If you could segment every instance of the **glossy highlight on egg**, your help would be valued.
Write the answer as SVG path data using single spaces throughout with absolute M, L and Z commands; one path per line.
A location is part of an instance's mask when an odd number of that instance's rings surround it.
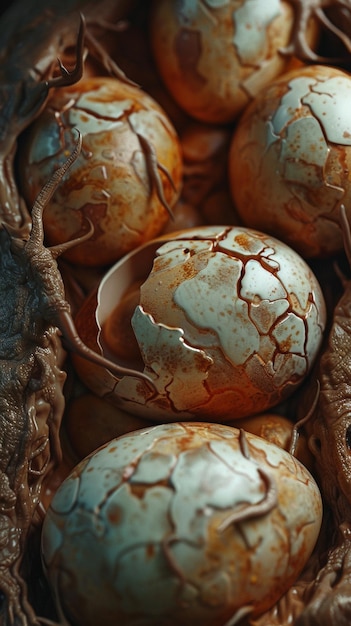
M 296 579 L 311 554 L 318 536 L 322 514 L 322 502 L 318 487 L 307 469 L 288 453 L 256 436 L 220 424 L 174 423 L 144 429 L 113 440 L 82 461 L 62 484 L 54 496 L 44 522 L 42 537 L 42 554 L 44 566 L 60 612 L 69 622 L 79 626 L 116 626 L 180 626 L 225 626 L 245 615 L 257 615 L 271 607 Z

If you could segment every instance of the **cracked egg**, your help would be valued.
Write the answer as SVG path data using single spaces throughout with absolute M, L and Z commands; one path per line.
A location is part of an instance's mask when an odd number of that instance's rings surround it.
M 249 105 L 234 132 L 229 155 L 229 175 L 232 194 L 238 213 L 246 226 L 261 229 L 286 242 L 306 258 L 324 258 L 343 251 L 343 240 L 339 208 L 343 204 L 350 220 L 351 216 L 351 115 L 350 111 L 351 79 L 349 74 L 333 67 L 312 65 L 288 73 L 276 80 L 256 97 L 255 101 Z
M 293 32 L 294 12 L 290 2 L 281 0 L 210 0 L 173 2 L 175 0 L 157 0 L 153 2 L 150 23 L 150 39 L 156 64 L 164 83 L 175 100 L 189 115 L 201 121 L 222 123 L 234 120 L 255 95 L 277 76 L 289 68 L 289 63 L 296 63 L 296 59 L 291 60 L 282 50 L 288 47 Z M 316 36 L 308 26 L 308 38 Z
M 322 520 L 322 501 L 318 487 L 308 470 L 287 452 L 259 437 L 220 424 L 174 423 L 148 428 L 114 439 L 81 462 L 57 490 L 45 517 L 42 534 L 43 564 L 62 619 L 78 626 L 93 626 L 102 623 L 106 626 L 180 626 L 227 626 L 238 623 L 246 615 L 255 616 L 269 609 L 294 582 L 306 563 L 316 543 Z
M 242 227 L 206 226 L 179 232 L 149 243 L 130 254 L 112 267 L 102 281 L 97 293 L 88 298 L 75 319 L 78 331 L 84 341 L 121 365 L 142 370 L 154 381 L 154 390 L 138 377 L 126 376 L 118 380 L 109 372 L 72 355 L 79 376 L 94 392 L 120 404 L 128 411 L 156 421 L 173 421 L 178 419 L 231 420 L 267 410 L 289 396 L 305 378 L 311 368 L 321 344 L 326 318 L 325 302 L 318 281 L 305 261 L 294 251 L 282 242 L 257 231 Z
M 88 239 L 81 243 L 77 243 L 63 255 L 73 263 L 88 266 L 101 266 L 110 264 L 144 242 L 157 236 L 168 222 L 170 213 L 179 195 L 182 181 L 182 158 L 178 136 L 166 113 L 152 98 L 141 89 L 111 77 L 82 78 L 76 85 L 55 90 L 43 112 L 26 133 L 21 149 L 20 178 L 22 191 L 30 207 L 45 183 L 73 150 L 76 140 L 76 128 L 82 133 L 82 147 L 81 154 L 65 176 L 45 210 L 43 217 L 46 240 L 50 247 L 88 234 Z M 89 236 L 89 223 L 94 229 Z

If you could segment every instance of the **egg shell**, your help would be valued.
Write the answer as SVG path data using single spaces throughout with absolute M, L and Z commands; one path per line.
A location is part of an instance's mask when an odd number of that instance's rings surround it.
M 320 347 L 326 320 L 325 302 L 318 281 L 305 261 L 285 244 L 260 232 L 242 227 L 208 226 L 178 232 L 152 241 L 126 256 L 108 271 L 95 294 L 91 295 L 76 316 L 77 328 L 84 341 L 110 358 L 114 357 L 104 339 L 104 328 L 118 312 L 130 288 L 145 278 L 140 290 L 140 304 L 135 309 L 131 321 L 144 369 L 154 381 L 155 389 L 149 387 L 136 377 L 126 376 L 119 380 L 107 370 L 86 362 L 80 357 L 72 357 L 78 373 L 86 385 L 99 396 L 104 395 L 131 413 L 156 421 L 174 421 L 180 418 L 219 421 L 236 419 L 267 410 L 289 396 L 308 374 Z M 116 361 L 122 365 L 140 369 L 140 360 L 135 358 L 135 344 L 131 344 L 130 361 L 121 358 Z M 124 321 L 120 326 L 122 335 L 126 334 Z
M 324 298 L 318 281 L 305 261 L 285 244 L 260 232 L 242 227 L 208 226 L 182 231 L 150 242 L 113 266 L 102 280 L 96 295 L 76 316 L 77 328 L 84 341 L 91 321 L 94 316 L 95 344 L 107 355 L 103 329 L 110 316 L 118 315 L 119 304 L 135 280 L 146 277 L 140 289 L 140 304 L 135 308 L 131 322 L 146 372 L 154 383 L 154 389 L 137 377 L 125 376 L 118 380 L 107 370 L 86 363 L 79 357 L 73 357 L 76 368 L 84 383 L 98 395 L 108 395 L 126 410 L 155 421 L 176 421 L 183 418 L 225 422 L 268 410 L 289 396 L 307 376 L 320 348 L 326 317 Z M 121 365 L 135 367 L 136 361 L 117 360 Z
M 56 492 L 44 521 L 42 536 L 42 552 L 44 567 L 58 605 L 69 621 L 79 626 L 116 626 L 180 626 L 225 626 L 246 613 L 256 615 L 270 608 L 296 579 L 309 558 L 319 534 L 322 512 L 322 503 L 318 487 L 306 468 L 288 453 L 256 436 L 220 424 L 174 423 L 160 425 L 115 439 L 79 464 Z
M 350 74 L 333 67 L 312 65 L 285 74 L 277 79 L 256 97 L 255 101 L 248 107 L 235 129 L 229 153 L 229 176 L 232 195 L 238 212 L 245 225 L 263 230 L 287 243 L 306 258 L 326 258 L 344 250 L 339 208 L 343 203 L 351 220 L 351 132 L 351 115 L 349 106 L 351 95 L 351 79 Z
M 44 212 L 43 218 L 46 240 L 50 246 L 81 237 L 89 231 L 89 219 L 95 229 L 89 239 L 65 252 L 64 256 L 73 263 L 91 267 L 108 265 L 144 242 L 160 234 L 170 217 L 169 211 L 179 197 L 182 179 L 182 158 L 178 136 L 169 118 L 156 101 L 140 89 L 111 77 L 84 78 L 76 85 L 58 90 L 52 95 L 46 108 L 30 128 L 23 141 L 19 172 L 22 191 L 30 207 L 45 183 L 73 149 L 76 139 L 76 128 L 82 133 L 82 152 L 64 178 Z M 162 191 L 157 191 L 157 183 L 151 173 L 151 162 L 148 156 L 150 152 Z
M 201 121 L 222 123 L 234 120 L 252 98 L 268 83 L 287 68 L 290 62 L 290 56 L 281 54 L 280 50 L 289 44 L 294 18 L 294 13 L 290 3 L 278 0 L 223 0 L 196 2 L 185 0 L 178 2 L 171 0 L 157 0 L 153 2 L 150 23 L 150 39 L 156 64 L 166 86 L 175 100 L 188 114 Z

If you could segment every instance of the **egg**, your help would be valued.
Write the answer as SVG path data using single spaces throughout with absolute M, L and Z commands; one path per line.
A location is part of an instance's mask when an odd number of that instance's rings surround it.
M 252 229 L 228 226 L 205 226 L 179 232 L 146 244 L 113 266 L 101 281 L 98 291 L 87 300 L 76 316 L 77 329 L 83 339 L 89 343 L 95 333 L 95 344 L 90 346 L 122 365 L 145 371 L 153 382 L 154 388 L 136 376 L 125 376 L 118 380 L 110 372 L 73 355 L 73 362 L 84 383 L 98 395 L 104 395 L 129 412 L 154 420 L 167 422 L 182 419 L 226 421 L 265 411 L 290 395 L 307 376 L 320 348 L 326 319 L 325 303 L 319 283 L 306 262 L 293 250 L 278 240 Z
M 187 114 L 198 120 L 223 123 L 233 121 L 256 94 L 278 75 L 288 68 L 291 59 L 280 51 L 289 44 L 294 22 L 294 11 L 290 3 L 280 0 L 205 0 L 201 1 L 185 0 L 178 2 L 171 0 L 155 0 L 152 5 L 150 24 L 150 40 L 156 64 L 164 83 L 175 100 Z
M 184 201 L 196 207 L 202 218 L 202 224 L 235 224 L 240 222 L 236 214 L 229 188 L 227 171 L 228 155 L 232 132 L 231 127 L 215 124 L 192 122 L 180 133 L 180 138 L 183 160 L 183 181 L 181 197 Z
M 312 552 L 321 527 L 322 503 L 318 487 L 306 468 L 288 453 L 256 436 L 220 424 L 174 423 L 154 426 L 113 440 L 78 464 L 53 497 L 44 522 L 42 534 L 42 553 L 43 565 L 60 614 L 76 626 L 140 626 L 223 626 L 236 623 L 245 615 L 256 616 L 271 607 L 296 579 Z
M 161 107 L 143 90 L 111 77 L 94 77 L 80 80 L 78 84 L 55 91 L 47 106 L 22 139 L 19 168 L 21 190 L 30 207 L 45 183 L 72 150 L 79 130 L 82 135 L 82 152 L 64 178 L 44 212 L 43 219 L 46 241 L 50 247 L 88 234 L 91 223 L 94 231 L 89 238 L 64 253 L 65 258 L 76 264 L 93 267 L 111 264 L 137 246 L 161 233 L 170 218 L 173 206 L 179 197 L 182 180 L 182 160 L 179 139 L 171 121 Z
M 246 226 L 261 229 L 277 237 L 287 243 L 306 258 L 326 258 L 343 251 L 343 240 L 339 208 L 344 203 L 349 219 L 351 218 L 351 117 L 350 113 L 351 79 L 350 74 L 333 67 L 312 65 L 283 75 L 258 95 L 255 100 L 246 110 L 235 130 L 229 153 L 229 175 L 231 192 L 239 215 Z
M 304 464 L 313 475 L 315 471 L 313 455 L 308 446 L 308 438 L 300 427 L 297 431 L 296 442 L 295 444 L 294 422 L 283 415 L 274 413 L 264 413 L 226 423 L 261 437 L 270 442 L 290 452 L 291 448 L 295 448 L 294 455 L 300 462 Z

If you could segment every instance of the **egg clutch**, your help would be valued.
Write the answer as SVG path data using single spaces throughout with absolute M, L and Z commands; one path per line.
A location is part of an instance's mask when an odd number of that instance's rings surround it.
M 66 405 L 60 433 L 64 459 L 44 484 L 41 503 L 47 509 L 41 533 L 42 574 L 52 593 L 52 618 L 70 626 L 236 626 L 308 626 L 330 624 L 330 615 L 337 615 L 337 626 L 346 626 L 351 595 L 336 585 L 328 605 L 328 572 L 336 573 L 349 528 L 348 464 L 349 440 L 342 393 L 349 397 L 348 342 L 351 310 L 339 298 L 349 283 L 347 259 L 351 257 L 350 214 L 351 77 L 344 67 L 313 50 L 328 50 L 328 38 L 342 33 L 340 2 L 321 3 L 315 13 L 313 3 L 248 0 L 157 0 L 148 6 L 132 5 L 118 31 L 101 43 L 117 68 L 111 73 L 87 46 L 83 77 L 75 84 L 54 89 L 41 113 L 19 138 L 18 185 L 28 206 L 73 151 L 79 130 L 83 146 L 42 213 L 46 246 L 56 249 L 71 240 L 74 244 L 57 260 L 79 337 L 90 349 L 129 372 L 124 375 L 69 351 L 66 360 Z M 336 391 L 330 371 L 333 360 L 343 368 L 342 392 Z M 335 451 L 328 452 L 328 428 L 335 425 Z M 334 349 L 342 328 L 344 349 Z M 336 480 L 325 479 L 327 467 Z M 331 9 L 320 20 L 326 3 Z

